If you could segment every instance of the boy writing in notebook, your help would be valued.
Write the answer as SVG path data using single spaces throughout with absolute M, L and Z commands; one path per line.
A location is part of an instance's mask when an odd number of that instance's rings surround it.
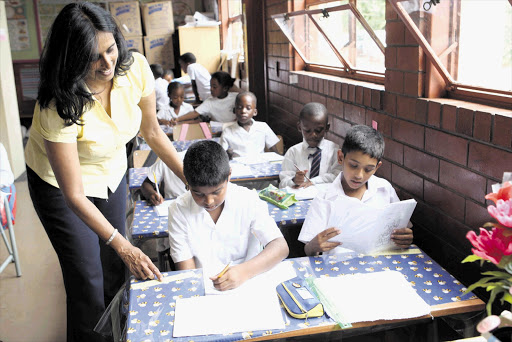
M 339 197 L 352 197 L 376 208 L 384 207 L 391 203 L 400 201 L 394 189 L 388 181 L 374 175 L 382 163 L 381 159 L 384 152 L 384 141 L 382 135 L 374 129 L 363 125 L 355 125 L 347 133 L 342 149 L 338 151 L 338 162 L 342 167 L 342 171 L 334 181 L 332 186 L 328 191 L 321 193 L 313 200 L 298 238 L 301 242 L 305 243 L 305 255 L 315 255 L 326 252 L 342 252 L 341 243 L 328 241 L 333 237 L 339 235 L 344 227 L 327 227 L 331 210 L 331 204 Z M 408 248 L 413 240 L 413 231 L 408 227 L 394 230 L 390 238 L 399 248 Z M 318 229 L 326 229 L 317 234 Z
M 215 288 L 222 291 L 236 288 L 249 279 L 272 268 L 288 255 L 288 246 L 276 224 L 269 215 L 266 203 L 260 200 L 256 192 L 229 182 L 231 172 L 227 152 L 215 141 L 204 140 L 193 144 L 187 151 L 184 160 L 184 172 L 188 185 L 189 191 L 177 198 L 169 208 L 169 221 L 168 225 L 171 256 L 178 271 L 202 267 L 205 272 L 209 271 Z M 226 265 L 230 265 L 224 273 L 223 270 Z
M 272 152 L 277 152 L 277 144 L 280 140 L 265 122 L 254 121 L 253 117 L 257 115 L 257 100 L 255 95 L 251 92 L 243 92 L 236 95 L 234 111 L 238 123 L 225 127 L 222 133 L 220 143 L 224 149 L 228 150 L 228 155 L 236 157 L 241 156 L 263 153 L 266 147 Z
M 337 152 L 340 146 L 330 141 L 323 138 L 329 129 L 327 110 L 325 106 L 319 103 L 311 102 L 304 106 L 299 115 L 298 129 L 302 134 L 303 138 L 303 142 L 293 146 L 286 152 L 282 165 L 282 170 L 280 174 L 280 188 L 291 187 L 298 188 L 307 187 L 314 184 L 327 183 L 331 183 L 339 173 L 341 169 L 337 161 Z

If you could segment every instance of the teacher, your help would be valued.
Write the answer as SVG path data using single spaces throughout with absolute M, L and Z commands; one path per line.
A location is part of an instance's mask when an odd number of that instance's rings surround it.
M 156 114 L 154 79 L 148 63 L 142 54 L 128 52 L 124 38 L 110 14 L 99 6 L 86 2 L 67 4 L 56 18 L 49 32 L 40 60 L 40 82 L 30 135 L 25 152 L 29 190 L 36 211 L 58 256 L 62 270 L 67 298 L 67 341 L 102 341 L 101 337 L 93 332 L 93 328 L 125 279 L 125 265 L 133 275 L 141 279 L 163 278 L 158 269 L 144 253 L 125 239 L 126 181 L 127 158 L 125 145 L 140 131 L 152 149 L 183 181 L 182 163 L 171 143 L 158 125 Z

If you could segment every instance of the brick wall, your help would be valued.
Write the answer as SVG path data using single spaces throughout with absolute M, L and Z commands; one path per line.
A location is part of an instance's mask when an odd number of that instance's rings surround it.
M 372 120 L 376 121 L 385 138 L 386 148 L 383 164 L 377 175 L 391 181 L 401 199 L 413 198 L 419 203 L 413 216 L 415 242 L 437 261 L 465 283 L 476 281 L 480 271 L 477 264 L 461 265 L 460 261 L 470 253 L 470 245 L 464 236 L 471 229 L 475 230 L 490 218 L 486 210 L 485 194 L 489 192 L 492 184 L 499 181 L 504 171 L 512 171 L 512 115 L 510 111 L 455 100 L 422 98 L 425 61 L 421 50 L 388 3 L 386 11 L 386 77 L 384 86 L 306 72 L 298 72 L 298 84 L 289 84 L 290 66 L 294 64 L 290 55 L 288 42 L 271 18 L 273 14 L 286 12 L 291 2 L 284 0 L 266 0 L 266 47 L 269 109 L 268 120 L 274 131 L 284 137 L 285 145 L 289 147 L 301 141 L 301 136 L 296 127 L 299 111 L 306 102 L 315 101 L 325 104 L 330 114 L 331 130 L 326 137 L 341 145 L 346 132 L 353 124 L 371 124 Z

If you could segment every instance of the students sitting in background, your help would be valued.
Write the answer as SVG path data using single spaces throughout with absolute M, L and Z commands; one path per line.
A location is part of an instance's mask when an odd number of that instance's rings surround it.
M 209 118 L 213 121 L 222 122 L 234 122 L 236 117 L 233 111 L 236 97 L 239 93 L 235 92 L 228 92 L 234 83 L 234 80 L 227 72 L 219 71 L 211 75 L 211 97 L 207 99 L 193 111 L 185 115 L 179 117 L 173 120 L 174 125 L 183 121 L 198 119 L 197 118 L 201 115 Z
M 196 62 L 196 57 L 191 53 L 189 52 L 184 54 L 179 57 L 179 63 L 182 71 L 188 74 L 191 80 L 193 91 L 195 95 L 196 99 L 196 103 L 200 103 L 210 97 L 210 82 L 211 76 L 207 69 L 203 66 L 197 63 Z
M 220 144 L 226 149 L 230 157 L 244 156 L 246 155 L 263 153 L 266 147 L 271 151 L 277 153 L 277 144 L 279 139 L 265 122 L 253 121 L 253 117 L 257 115 L 257 100 L 255 95 L 251 92 L 242 92 L 236 96 L 234 112 L 238 123 L 225 127 L 222 133 Z
M 165 69 L 162 78 L 166 80 L 170 84 L 174 77 L 173 71 L 170 69 Z
M 180 196 L 169 208 L 169 221 L 168 225 L 171 256 L 178 270 L 201 268 L 215 272 L 219 272 L 232 261 L 232 266 L 218 279 L 216 274 L 210 278 L 217 290 L 226 290 L 236 288 L 249 279 L 272 268 L 288 255 L 288 246 L 276 224 L 269 215 L 266 203 L 260 200 L 256 192 L 229 182 L 231 172 L 228 155 L 218 143 L 210 140 L 195 142 L 188 150 L 184 159 L 184 171 L 190 191 Z M 261 246 L 265 247 L 261 252 Z
M 384 207 L 391 203 L 400 201 L 394 189 L 388 181 L 373 175 L 382 164 L 381 159 L 384 152 L 384 141 L 382 135 L 374 129 L 363 125 L 352 126 L 347 134 L 342 149 L 338 151 L 338 160 L 343 170 L 334 181 L 332 188 L 325 192 L 320 194 L 313 200 L 298 238 L 301 242 L 305 243 L 305 255 L 317 255 L 324 252 L 339 252 L 344 251 L 339 247 L 343 243 L 335 242 L 328 242 L 331 238 L 340 234 L 343 227 L 327 227 L 331 211 L 330 206 L 338 198 L 346 196 L 356 198 L 364 203 L 377 208 Z M 406 248 L 413 242 L 413 232 L 410 228 L 406 227 L 394 231 L 391 236 L 392 241 L 399 247 Z M 315 236 L 309 233 L 311 227 L 327 228 Z
M 168 81 L 163 78 L 164 74 L 164 70 L 160 64 L 151 64 L 150 67 L 152 72 L 155 79 L 155 87 L 156 103 L 156 107 L 157 111 L 161 110 L 167 106 L 169 102 L 169 99 L 167 93 L 167 88 L 169 84 Z
M 194 110 L 193 106 L 185 102 L 184 103 L 185 92 L 184 87 L 181 83 L 173 82 L 168 85 L 167 90 L 167 94 L 170 100 L 168 104 L 163 108 L 158 111 L 157 116 L 159 124 L 164 125 L 171 125 L 171 120 L 180 116 L 182 116 Z
M 323 138 L 329 129 L 327 110 L 323 104 L 312 102 L 304 106 L 299 115 L 298 129 L 302 134 L 303 138 L 303 142 L 293 146 L 286 152 L 282 165 L 282 170 L 280 174 L 280 188 L 291 187 L 307 187 L 314 184 L 327 183 L 331 183 L 339 173 L 341 168 L 337 161 L 337 152 L 340 146 L 330 141 Z

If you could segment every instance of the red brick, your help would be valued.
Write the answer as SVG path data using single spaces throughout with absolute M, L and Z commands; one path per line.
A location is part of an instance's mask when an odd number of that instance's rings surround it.
M 481 227 L 485 223 L 491 221 L 491 218 L 487 210 L 486 206 L 476 203 L 471 200 L 466 200 L 466 213 L 464 222 L 467 225 L 474 228 Z
M 395 119 L 392 126 L 392 135 L 394 139 L 419 148 L 422 149 L 424 148 L 424 141 L 425 131 L 424 127 L 413 123 L 408 122 L 403 120 Z
M 465 209 L 465 199 L 459 195 L 455 194 L 454 192 L 450 191 L 445 188 L 425 180 L 424 189 L 424 198 L 425 202 L 439 208 L 441 210 L 448 214 L 452 217 L 460 221 L 464 221 Z
M 417 41 L 407 28 L 405 29 L 404 40 L 404 44 L 407 45 L 418 45 L 418 43 Z
M 405 31 L 406 29 L 404 24 L 400 21 L 392 22 L 388 21 L 386 24 L 386 46 L 399 45 L 403 45 L 405 40 Z
M 415 118 L 415 111 L 416 99 L 414 98 L 403 96 L 397 96 L 397 116 L 400 117 L 412 120 L 416 119 Z
M 283 96 L 285 97 L 289 97 L 288 85 L 283 83 L 279 83 L 278 93 Z
M 436 102 L 429 102 L 428 107 L 428 116 L 427 121 L 428 125 L 430 125 L 438 128 L 440 127 L 441 109 L 441 104 Z
M 439 171 L 439 160 L 436 158 L 427 154 L 412 148 L 404 146 L 404 166 L 417 172 L 428 178 L 438 181 Z
M 341 99 L 347 101 L 348 101 L 348 84 L 346 83 L 342 83 L 341 86 Z
M 372 105 L 372 89 L 368 88 L 364 87 L 366 88 L 363 88 L 363 104 L 367 107 L 371 107 Z
M 331 130 L 334 133 L 340 136 L 345 137 L 347 132 L 352 126 L 350 123 L 343 121 L 342 120 L 337 118 L 333 118 Z
M 384 156 L 385 158 L 393 161 L 400 164 L 401 166 L 403 163 L 403 145 L 399 143 L 385 137 L 384 136 L 385 145 Z
M 307 88 L 311 91 L 315 91 L 314 82 L 315 80 L 316 79 L 310 76 L 308 76 L 307 79 Z
M 495 179 L 501 180 L 504 172 L 512 171 L 512 152 L 500 149 L 474 142 L 470 142 L 469 150 L 468 167 L 474 170 L 478 171 Z
M 290 86 L 289 89 L 289 95 L 292 100 L 297 101 L 299 100 L 299 90 L 298 88 L 294 86 Z
M 474 118 L 474 125 L 473 138 L 488 142 L 490 141 L 491 124 L 492 120 L 492 114 L 480 111 L 476 111 Z
M 409 72 L 405 72 L 404 75 L 404 94 L 410 96 L 419 97 L 423 95 L 423 74 L 418 72 L 414 73 Z
M 355 103 L 355 85 L 348 84 L 348 99 L 346 99 L 350 102 Z
M 307 90 L 299 89 L 299 100 L 304 104 L 311 102 L 311 92 Z
M 365 124 L 365 112 L 364 108 L 357 106 L 345 103 L 344 106 L 344 117 L 346 120 L 356 124 Z
M 381 99 L 381 95 L 382 91 L 378 90 L 372 90 L 372 100 L 371 107 L 376 110 L 381 110 L 382 108 Z
M 325 107 L 326 103 L 326 97 L 322 95 L 314 93 L 311 96 L 311 101 L 313 102 L 317 102 L 323 104 Z
M 492 140 L 493 144 L 508 148 L 512 147 L 512 117 L 507 115 L 495 114 L 494 117 L 493 129 Z
M 404 189 L 406 191 L 410 193 L 416 198 L 423 199 L 423 179 L 420 177 L 410 172 L 395 164 L 392 164 L 392 179 L 393 183 Z
M 329 83 L 330 81 L 326 79 L 323 80 L 324 85 L 324 89 L 323 93 L 328 96 L 330 96 L 329 93 L 330 89 L 329 88 Z
M 446 104 L 442 106 L 442 108 L 441 127 L 445 130 L 455 132 L 456 128 L 456 117 L 457 107 L 450 105 Z
M 383 114 L 370 110 L 366 110 L 366 125 L 372 127 L 372 120 L 376 121 L 378 125 L 378 131 L 382 133 L 383 135 L 387 136 L 391 136 L 392 118 L 390 116 Z
M 311 78 L 312 82 L 312 88 L 310 90 L 314 92 L 318 92 L 318 79 L 314 77 Z
M 293 104 L 292 111 L 293 109 L 293 114 L 294 114 L 298 116 L 303 107 L 303 106 L 304 105 L 299 102 L 294 101 Z
M 422 124 L 426 124 L 427 120 L 427 115 L 428 101 L 424 99 L 418 99 L 416 100 L 415 111 L 415 121 Z
M 343 117 L 343 102 L 331 98 L 327 98 L 326 106 L 328 113 L 336 115 L 340 117 Z
M 338 82 L 334 82 L 335 84 L 335 90 L 334 97 L 340 99 L 341 99 L 341 94 L 342 84 Z
M 280 53 L 281 57 L 290 57 L 290 51 L 289 44 L 281 44 L 280 47 Z
M 486 187 L 486 179 L 483 177 L 473 172 L 441 160 L 440 163 L 440 172 L 439 181 L 446 186 L 462 194 L 471 198 L 480 203 L 484 203 L 484 199 Z
M 397 48 L 395 47 L 391 47 L 387 46 L 385 50 L 385 65 L 386 69 L 395 69 L 397 66 Z
M 425 150 L 431 153 L 445 158 L 459 164 L 466 165 L 467 158 L 468 144 L 467 140 L 445 133 L 427 128 L 425 134 Z
M 398 93 L 403 93 L 403 89 L 404 81 L 403 72 L 399 71 L 390 70 L 386 70 L 385 73 L 385 87 L 386 91 Z
M 317 79 L 318 86 L 317 87 L 317 91 L 320 93 L 324 93 L 324 83 L 322 79 Z
M 385 112 L 391 115 L 396 116 L 397 100 L 397 96 L 388 92 L 383 92 L 382 103 L 383 101 L 383 108 Z
M 363 97 L 363 87 L 359 86 L 356 86 L 355 89 L 355 103 L 358 104 L 362 105 L 364 104 Z
M 388 20 L 393 20 L 398 19 L 398 16 L 392 5 L 388 2 L 386 2 L 385 7 L 385 19 Z
M 337 97 L 336 94 L 336 84 L 338 84 L 334 81 L 329 81 L 328 83 L 329 89 L 329 93 L 327 94 L 331 97 Z
M 378 169 L 375 174 L 379 177 L 383 178 L 391 182 L 391 163 L 386 161 L 387 160 L 383 160 L 381 165 Z
M 269 80 L 268 85 L 268 87 L 269 91 L 277 93 L 279 92 L 279 83 L 271 80 Z
M 457 113 L 456 132 L 462 134 L 469 136 L 473 136 L 473 121 L 474 111 L 468 109 L 462 108 L 458 108 Z
M 420 70 L 420 66 L 423 62 L 423 53 L 420 47 L 399 47 L 397 50 L 397 69 L 404 71 L 412 71 L 416 72 Z

